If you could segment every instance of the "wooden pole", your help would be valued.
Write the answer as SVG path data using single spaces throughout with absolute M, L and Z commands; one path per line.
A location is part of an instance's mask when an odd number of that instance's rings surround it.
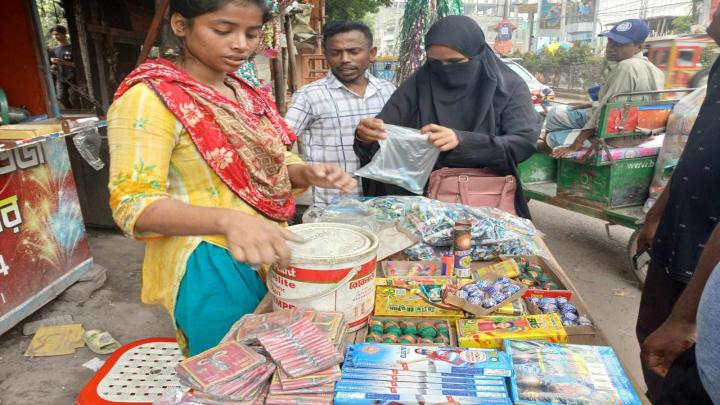
M 285 15 L 285 28 L 287 41 L 288 59 L 288 66 L 289 88 L 291 93 L 294 93 L 297 89 L 298 82 L 297 77 L 297 70 L 296 49 L 294 41 L 294 37 L 291 19 L 291 15 Z
M 142 64 L 147 58 L 151 50 L 157 39 L 157 37 L 161 27 L 161 23 L 169 7 L 169 0 L 161 0 L 160 4 L 156 9 L 154 17 L 152 21 L 139 56 L 137 61 L 136 66 Z
M 95 97 L 92 79 L 92 74 L 89 55 L 89 50 L 86 27 L 87 23 L 83 11 L 82 1 L 75 1 L 74 4 L 75 17 L 78 36 L 78 43 L 80 48 L 86 87 L 88 94 L 91 98 Z M 98 57 L 102 57 L 100 54 Z
M 284 73 L 283 64 L 280 56 L 271 60 L 272 69 L 274 85 L 275 99 L 277 107 L 281 115 L 285 116 L 285 104 L 286 94 Z

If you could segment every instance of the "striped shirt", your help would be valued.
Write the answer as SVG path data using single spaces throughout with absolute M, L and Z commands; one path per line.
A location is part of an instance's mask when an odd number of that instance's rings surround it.
M 359 160 L 353 151 L 354 135 L 357 126 L 362 119 L 375 116 L 380 112 L 395 90 L 395 86 L 391 83 L 377 78 L 366 72 L 369 83 L 363 97 L 351 91 L 330 72 L 326 77 L 303 87 L 294 94 L 292 104 L 285 117 L 289 125 L 298 135 L 304 160 L 308 163 L 335 163 L 348 173 L 353 174 L 359 167 Z M 341 193 L 337 190 L 320 189 L 312 187 L 313 203 L 323 206 L 333 202 Z M 354 194 L 361 195 L 361 187 L 359 186 Z

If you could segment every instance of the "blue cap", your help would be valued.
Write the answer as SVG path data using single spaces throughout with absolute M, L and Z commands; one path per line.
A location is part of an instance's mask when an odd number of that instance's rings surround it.
M 650 29 L 648 25 L 645 21 L 638 19 L 628 19 L 617 24 L 614 28 L 609 31 L 604 32 L 598 35 L 600 36 L 604 36 L 620 44 L 639 43 L 643 43 L 650 33 Z

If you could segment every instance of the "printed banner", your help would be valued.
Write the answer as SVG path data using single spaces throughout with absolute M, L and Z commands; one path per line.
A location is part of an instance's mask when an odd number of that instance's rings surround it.
M 29 300 L 37 293 L 91 258 L 75 184 L 70 165 L 65 139 L 61 138 L 0 152 L 0 318 Z
M 540 13 L 539 30 L 559 30 L 561 26 L 562 0 L 540 0 Z

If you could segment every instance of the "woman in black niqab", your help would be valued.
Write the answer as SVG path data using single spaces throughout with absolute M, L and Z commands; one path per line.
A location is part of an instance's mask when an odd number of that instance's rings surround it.
M 511 174 L 518 178 L 517 165 L 534 154 L 540 130 L 540 122 L 531 100 L 529 90 L 525 82 L 493 53 L 485 40 L 483 32 L 473 19 L 463 16 L 451 16 L 442 19 L 433 25 L 426 35 L 425 44 L 428 58 L 425 64 L 399 87 L 377 117 L 363 120 L 358 127 L 354 149 L 364 167 L 370 161 L 379 148 L 376 140 L 384 136 L 383 123 L 415 128 L 431 133 L 430 141 L 443 151 L 434 168 L 450 167 L 459 168 L 489 168 L 501 176 Z M 365 196 L 408 195 L 408 191 L 399 187 L 363 178 L 363 190 Z M 515 206 L 518 215 L 529 218 L 530 214 L 519 183 Z

